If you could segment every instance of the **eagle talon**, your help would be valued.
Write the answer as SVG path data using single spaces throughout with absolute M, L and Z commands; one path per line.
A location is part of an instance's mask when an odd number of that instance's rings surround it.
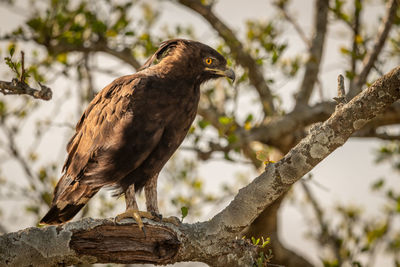
M 134 209 L 127 209 L 125 212 L 120 214 L 115 217 L 114 222 L 117 224 L 122 221 L 122 220 L 127 218 L 131 218 L 137 222 L 139 228 L 144 234 L 146 237 L 146 233 L 143 222 L 142 221 L 142 217 L 144 218 L 153 219 L 154 217 L 154 215 L 148 212 L 141 211 Z
M 153 217 L 154 220 L 160 222 L 164 219 L 163 218 L 162 214 L 158 213 L 154 211 L 152 211 L 150 212 Z

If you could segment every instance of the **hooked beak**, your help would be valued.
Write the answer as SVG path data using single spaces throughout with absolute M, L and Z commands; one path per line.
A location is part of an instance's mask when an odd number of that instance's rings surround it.
M 224 76 L 225 76 L 233 81 L 232 82 L 236 81 L 235 80 L 235 74 L 233 70 L 229 68 L 230 69 L 225 70 L 224 72 Z
M 225 70 L 210 68 L 205 68 L 205 70 L 210 71 L 220 76 L 229 78 L 230 79 L 231 79 L 233 83 L 235 80 L 235 74 L 233 70 L 229 68 L 225 68 Z

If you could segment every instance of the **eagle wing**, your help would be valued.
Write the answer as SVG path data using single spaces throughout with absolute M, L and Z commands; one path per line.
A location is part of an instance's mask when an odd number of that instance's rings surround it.
M 147 76 L 139 73 L 133 75 L 125 76 L 117 79 L 101 91 L 92 101 L 87 108 L 76 126 L 76 131 L 67 146 L 68 155 L 63 168 L 64 173 L 55 188 L 53 201 L 50 209 L 40 222 L 44 224 L 58 224 L 70 220 L 86 204 L 89 199 L 99 191 L 101 187 L 115 185 L 129 173 L 141 165 L 158 144 L 163 134 L 165 126 L 162 116 L 154 116 L 153 112 L 157 112 L 157 106 L 154 106 L 154 95 L 157 95 L 157 89 L 151 87 Z
M 69 187 L 76 182 L 87 184 L 92 184 L 99 188 L 103 186 L 113 185 L 141 164 L 153 150 L 160 140 L 164 130 L 161 122 L 152 117 L 144 95 L 153 89 L 146 86 L 146 77 L 141 77 L 137 75 L 130 75 L 119 78 L 102 90 L 92 101 L 76 126 L 76 132 L 67 145 L 68 156 L 63 167 L 64 175 L 56 189 L 55 194 L 55 200 Z

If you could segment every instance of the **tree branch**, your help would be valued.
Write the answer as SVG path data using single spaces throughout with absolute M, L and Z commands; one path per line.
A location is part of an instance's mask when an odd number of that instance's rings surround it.
M 179 261 L 202 261 L 215 266 L 228 266 L 231 262 L 236 264 L 231 266 L 247 266 L 251 264 L 257 248 L 244 240 L 227 240 L 223 249 L 216 249 L 221 244 L 216 240 L 210 239 L 206 242 L 210 250 L 198 250 L 199 245 L 204 246 L 204 238 L 198 235 L 208 236 L 201 227 L 197 228 L 184 224 L 177 226 L 167 223 L 158 223 L 144 219 L 146 232 L 146 237 L 133 221 L 116 226 L 113 219 L 96 219 L 86 218 L 79 221 L 70 223 L 60 226 L 51 226 L 43 228 L 37 228 L 33 227 L 0 236 L 0 266 L 57 266 L 61 264 L 65 266 L 76 264 L 95 263 L 148 263 L 162 265 Z
M 197 13 L 207 20 L 210 24 L 226 42 L 230 49 L 235 60 L 248 71 L 250 83 L 256 88 L 261 100 L 264 112 L 267 115 L 272 115 L 274 111 L 273 97 L 270 89 L 268 86 L 260 69 L 250 54 L 246 53 L 241 42 L 240 42 L 231 29 L 218 18 L 212 11 L 210 6 L 203 5 L 200 0 L 178 0 L 179 3 L 189 8 Z
M 366 82 L 367 78 L 377 59 L 383 48 L 388 36 L 393 23 L 393 21 L 396 15 L 396 11 L 398 6 L 397 0 L 391 0 L 387 2 L 387 10 L 386 15 L 383 20 L 378 31 L 373 47 L 367 54 L 364 58 L 363 63 L 363 67 L 361 71 L 353 80 L 350 84 L 349 94 L 349 98 L 352 98 L 360 92 L 362 87 Z
M 286 8 L 286 2 L 277 2 L 273 4 L 282 12 L 282 14 L 287 21 L 291 24 L 299 36 L 306 45 L 309 50 L 311 46 L 311 42 L 309 39 L 306 35 L 302 28 L 297 22 L 289 13 Z
M 355 133 L 352 137 L 369 138 L 378 138 L 379 140 L 392 141 L 400 141 L 400 134 L 395 135 L 386 133 L 386 132 L 379 133 L 375 130 L 373 129 L 369 131 L 360 131 Z
M 254 246 L 241 239 L 240 233 L 249 225 L 270 205 L 315 166 L 337 148 L 345 143 L 350 136 L 400 98 L 400 67 L 397 67 L 374 83 L 348 103 L 337 109 L 328 120 L 319 126 L 312 129 L 307 137 L 305 138 L 277 163 L 269 163 L 263 173 L 247 186 L 241 189 L 229 205 L 209 221 L 192 224 L 181 224 L 177 226 L 145 220 L 149 239 L 146 239 L 136 226 L 127 227 L 123 225 L 115 226 L 111 220 L 98 220 L 88 219 L 73 223 L 68 223 L 61 227 L 52 226 L 40 229 L 33 228 L 0 236 L 0 247 L 5 248 L 0 251 L 0 265 L 8 265 L 20 266 L 29 261 L 34 265 L 50 266 L 59 263 L 69 264 L 76 263 L 90 263 L 112 261 L 123 262 L 149 262 L 161 264 L 172 263 L 179 261 L 201 261 L 214 266 L 247 266 L 252 265 L 258 252 Z M 130 236 L 117 246 L 113 244 L 125 236 Z
M 111 47 L 106 44 L 105 41 L 98 41 L 100 42 L 90 44 L 89 46 L 80 46 L 64 43 L 59 43 L 50 45 L 42 44 L 51 52 L 55 53 L 78 52 L 83 52 L 87 53 L 92 52 L 103 52 L 111 55 L 132 66 L 136 70 L 141 67 L 141 63 L 133 56 L 131 50 L 125 46 L 123 49 L 119 50 Z
M 317 201 L 311 191 L 308 187 L 304 180 L 303 180 L 301 184 L 306 195 L 309 200 L 314 211 L 320 227 L 320 231 L 318 240 L 322 246 L 323 245 L 329 244 L 335 256 L 338 261 L 340 266 L 343 262 L 342 258 L 340 254 L 340 241 L 338 237 L 329 229 L 329 225 L 325 221 L 323 212 Z
M 347 104 L 335 111 L 331 117 L 320 126 L 313 129 L 308 136 L 297 145 L 281 160 L 275 164 L 271 163 L 267 165 L 266 170 L 250 184 L 241 190 L 232 202 L 221 212 L 208 222 L 215 231 L 226 231 L 230 233 L 236 233 L 242 230 L 260 214 L 266 207 L 272 203 L 282 194 L 287 191 L 292 184 L 298 180 L 338 147 L 344 144 L 351 134 L 360 129 L 369 121 L 377 115 L 383 112 L 387 107 L 400 98 L 400 67 L 397 67 L 387 74 L 378 80 L 370 87 Z
M 361 5 L 361 0 L 354 0 L 354 16 L 352 28 L 353 32 L 352 54 L 351 59 L 351 73 L 356 74 L 357 72 L 357 58 L 359 55 L 358 42 L 360 27 L 360 20 L 362 8 Z
M 0 82 L 0 92 L 4 94 L 5 95 L 20 95 L 24 94 L 29 95 L 35 98 L 45 100 L 50 100 L 52 97 L 52 92 L 50 88 L 46 86 L 39 83 L 40 87 L 40 90 L 35 89 L 30 87 L 29 85 L 24 82 L 22 82 L 17 79 L 13 79 L 11 82 L 1 81 Z
M 327 28 L 329 5 L 329 0 L 317 0 L 316 3 L 314 17 L 315 22 L 314 37 L 312 40 L 309 50 L 308 60 L 306 64 L 303 79 L 299 91 L 296 96 L 296 109 L 300 106 L 307 104 L 310 98 L 314 88 L 315 83 L 318 79 L 319 68 L 322 56 L 324 44 Z

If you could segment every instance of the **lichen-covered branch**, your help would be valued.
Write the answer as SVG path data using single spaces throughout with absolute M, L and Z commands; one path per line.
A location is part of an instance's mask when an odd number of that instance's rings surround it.
M 289 189 L 291 185 L 300 179 L 308 172 L 337 148 L 345 143 L 350 136 L 400 98 L 400 67 L 397 67 L 377 81 L 348 103 L 337 108 L 330 118 L 319 126 L 313 127 L 308 136 L 305 138 L 278 162 L 268 164 L 264 172 L 246 187 L 242 188 L 231 203 L 211 220 L 193 224 L 181 224 L 177 226 L 171 224 L 146 221 L 146 238 L 136 225 L 115 225 L 112 220 L 99 220 L 87 219 L 57 227 L 32 228 L 0 236 L 0 265 L 21 266 L 32 264 L 36 266 L 52 266 L 58 264 L 66 264 L 105 262 L 145 262 L 157 264 L 163 264 L 181 261 L 200 261 L 215 266 L 251 266 L 257 255 L 257 248 L 241 238 L 240 233 L 259 216 L 264 210 Z
M 260 97 L 263 108 L 266 115 L 270 115 L 274 113 L 273 97 L 270 89 L 261 71 L 254 58 L 244 50 L 243 45 L 230 28 L 225 24 L 215 15 L 210 6 L 204 5 L 200 0 L 179 0 L 178 2 L 196 12 L 209 22 L 210 24 L 225 41 L 231 50 L 233 56 L 239 64 L 248 70 L 250 83 L 255 87 Z
M 117 224 L 111 219 L 96 219 L 86 218 L 79 221 L 70 223 L 60 226 L 52 226 L 41 228 L 33 227 L 0 236 L 0 266 L 67 266 L 75 264 L 114 263 L 149 263 L 159 265 L 181 261 L 202 261 L 214 266 L 249 266 L 253 262 L 253 258 L 256 254 L 256 247 L 244 240 L 225 240 L 223 247 L 221 241 L 207 234 L 204 228 L 193 225 L 182 224 L 178 226 L 167 223 L 162 223 L 145 220 L 146 235 L 132 221 L 121 225 Z
M 397 67 L 387 74 L 378 80 L 371 86 L 345 105 L 335 111 L 329 119 L 324 122 L 321 126 L 315 127 L 311 130 L 309 135 L 293 148 L 289 152 L 283 159 L 276 163 L 271 163 L 266 166 L 265 172 L 255 179 L 246 187 L 241 189 L 232 202 L 221 212 L 208 222 L 214 231 L 227 232 L 233 235 L 242 230 L 251 222 L 269 205 L 290 188 L 290 186 L 301 178 L 337 148 L 345 143 L 352 133 L 362 128 L 366 123 L 379 114 L 383 112 L 389 106 L 400 98 L 400 67 Z
M 307 62 L 305 66 L 305 70 L 302 82 L 299 91 L 296 96 L 296 108 L 303 105 L 307 104 L 310 98 L 318 78 L 319 68 L 321 62 L 327 28 L 329 5 L 329 1 L 325 0 L 317 0 L 314 13 L 314 24 L 315 26 L 313 39 L 312 39 Z
M 0 81 L 0 92 L 4 94 L 5 95 L 29 95 L 35 98 L 45 100 L 50 100 L 52 97 L 52 92 L 50 88 L 46 86 L 39 83 L 40 87 L 40 90 L 32 88 L 27 84 L 24 82 L 22 82 L 17 79 L 14 79 L 10 82 L 4 81 Z

